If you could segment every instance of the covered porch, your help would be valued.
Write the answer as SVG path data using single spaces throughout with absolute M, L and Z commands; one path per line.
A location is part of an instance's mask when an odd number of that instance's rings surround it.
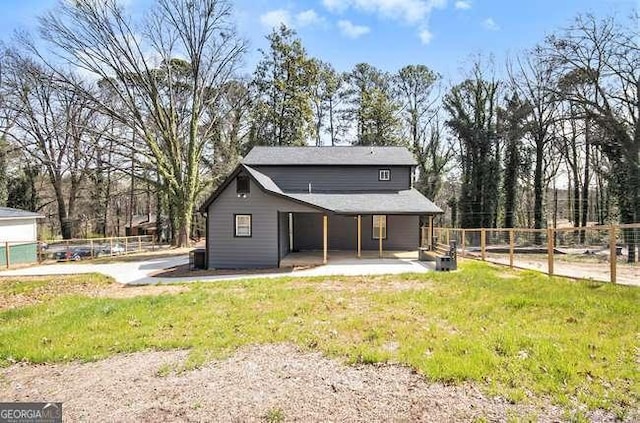
M 431 233 L 433 215 L 403 214 L 364 214 L 348 215 L 333 213 L 285 213 L 279 212 L 279 267 L 296 267 L 315 266 L 348 259 L 418 260 L 418 248 L 426 244 L 425 234 Z
M 280 268 L 290 268 L 316 266 L 322 265 L 326 263 L 343 262 L 354 259 L 360 259 L 359 264 L 364 260 L 399 260 L 412 261 L 418 259 L 418 251 L 384 251 L 381 258 L 378 251 L 362 251 L 359 257 L 351 251 L 339 250 L 328 250 L 327 255 L 327 262 L 324 261 L 324 251 L 301 251 L 288 253 L 285 257 L 281 259 Z

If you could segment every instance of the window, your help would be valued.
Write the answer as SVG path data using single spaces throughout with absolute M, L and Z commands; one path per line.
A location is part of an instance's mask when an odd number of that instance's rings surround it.
M 250 190 L 250 183 L 248 175 L 244 174 L 239 174 L 236 179 L 236 189 L 238 196 L 246 196 L 246 194 L 249 194 Z
M 380 239 L 380 229 L 382 229 L 382 239 L 387 239 L 387 222 L 386 215 L 373 215 L 372 236 L 373 239 Z
M 390 170 L 388 169 L 380 169 L 379 172 L 379 181 L 389 181 L 390 179 Z
M 235 226 L 235 230 L 234 237 L 252 237 L 252 215 L 248 214 L 234 214 Z

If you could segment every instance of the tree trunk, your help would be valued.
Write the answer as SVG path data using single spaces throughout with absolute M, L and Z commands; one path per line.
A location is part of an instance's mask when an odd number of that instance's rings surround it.
M 333 101 L 332 97 L 329 97 L 329 120 L 330 132 L 331 146 L 335 146 L 335 135 L 333 117 Z
M 544 141 L 540 138 L 536 140 L 536 156 L 534 178 L 534 229 L 541 229 L 543 221 L 543 170 L 544 148 Z M 536 245 L 542 244 L 542 234 L 539 232 L 535 232 L 534 241 Z
M 57 180 L 52 180 L 52 186 L 53 184 L 56 199 L 58 212 L 58 219 L 60 223 L 61 233 L 63 239 L 72 239 L 72 223 L 68 217 L 67 212 L 64 195 L 61 182 Z
M 585 227 L 587 226 L 588 209 L 589 199 L 589 186 L 590 178 L 589 174 L 590 168 L 590 144 L 589 121 L 588 118 L 585 122 L 585 152 L 584 175 L 581 200 L 581 222 L 580 226 Z M 586 240 L 586 230 L 580 230 L 580 244 L 585 244 Z

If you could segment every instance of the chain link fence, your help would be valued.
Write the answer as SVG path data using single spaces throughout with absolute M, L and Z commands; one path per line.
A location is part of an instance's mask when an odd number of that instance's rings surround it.
M 541 271 L 549 274 L 617 283 L 640 284 L 640 263 L 638 259 L 640 243 L 640 224 L 610 226 L 596 226 L 577 228 L 526 229 L 522 228 L 506 229 L 478 229 L 434 228 L 432 240 L 448 244 L 452 241 L 456 242 L 459 256 L 469 258 L 487 261 L 512 267 Z M 423 228 L 423 247 L 428 239 L 428 228 Z
M 145 235 L 143 236 L 117 237 L 89 239 L 80 239 L 53 241 L 42 243 L 39 250 L 39 261 L 67 261 L 71 260 L 76 261 L 104 257 L 123 255 L 142 252 L 153 251 L 158 248 L 158 244 L 154 240 L 153 235 Z

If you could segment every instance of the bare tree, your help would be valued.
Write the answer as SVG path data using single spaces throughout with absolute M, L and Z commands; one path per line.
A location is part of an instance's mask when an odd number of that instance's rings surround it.
M 533 145 L 534 159 L 534 228 L 540 230 L 543 226 L 544 215 L 543 210 L 544 202 L 546 161 L 551 157 L 552 151 L 549 147 L 553 139 L 552 132 L 558 105 L 557 96 L 547 88 L 555 83 L 552 69 L 535 55 L 528 52 L 525 57 L 518 58 L 515 64 L 509 64 L 508 68 L 511 87 L 523 101 L 529 104 L 530 110 L 527 127 Z M 536 242 L 540 243 L 541 238 L 539 233 L 536 233 Z
M 218 88 L 232 77 L 245 49 L 245 43 L 236 34 L 231 19 L 231 6 L 225 0 L 158 0 L 154 9 L 149 12 L 140 26 L 135 26 L 128 17 L 128 13 L 114 0 L 78 0 L 73 2 L 61 2 L 58 8 L 40 20 L 40 35 L 53 46 L 58 55 L 70 64 L 94 75 L 115 94 L 115 101 L 106 101 L 91 92 L 85 93 L 98 110 L 130 128 L 136 135 L 131 146 L 142 159 L 151 163 L 160 175 L 174 214 L 174 227 L 178 228 L 177 245 L 187 245 L 196 200 L 203 187 L 200 176 L 201 158 L 205 145 L 213 139 L 211 135 L 215 130 L 215 122 L 207 118 L 206 106 L 214 103 L 219 92 Z
M 637 25 L 638 16 L 633 16 L 626 25 L 609 18 L 600 20 L 590 15 L 578 17 L 573 24 L 561 34 L 548 37 L 543 53 L 557 72 L 559 78 L 563 78 L 563 85 L 554 91 L 582 109 L 589 121 L 604 131 L 604 136 L 594 141 L 616 169 L 613 180 L 622 223 L 640 222 L 640 43 L 640 32 Z M 624 230 L 624 237 L 629 250 L 628 260 L 633 263 L 636 259 L 637 235 L 634 230 Z
M 68 239 L 73 236 L 73 221 L 76 216 L 76 204 L 81 186 L 87 175 L 89 163 L 93 154 L 92 126 L 96 113 L 89 105 L 87 99 L 83 94 L 86 90 L 80 81 L 76 81 L 74 86 L 61 84 L 55 74 L 14 50 L 8 51 L 7 74 L 5 85 L 9 93 L 6 97 L 7 107 L 14 114 L 14 124 L 7 134 L 12 143 L 19 146 L 23 152 L 43 167 L 55 193 L 57 212 L 63 238 Z M 76 91 L 74 87 L 83 87 L 82 92 Z M 67 76 L 68 80 L 73 80 L 71 76 Z

